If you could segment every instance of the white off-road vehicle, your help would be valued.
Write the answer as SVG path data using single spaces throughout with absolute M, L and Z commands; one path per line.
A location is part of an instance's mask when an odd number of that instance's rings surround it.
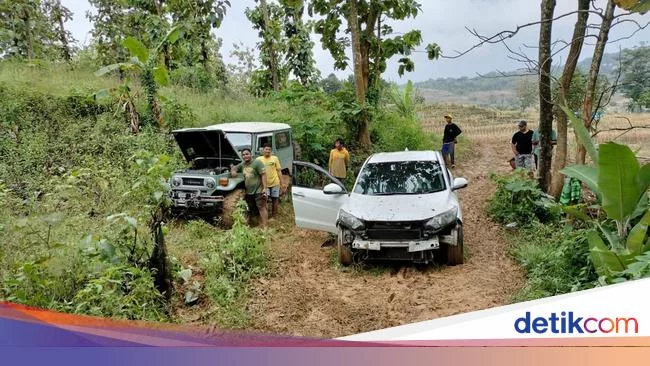
M 361 169 L 351 192 L 347 191 L 342 183 L 325 170 L 313 164 L 304 162 L 294 162 L 292 196 L 296 225 L 302 228 L 331 232 L 338 235 L 337 243 L 340 262 L 344 265 L 369 259 L 406 260 L 418 263 L 431 263 L 436 256 L 449 265 L 463 264 L 463 217 L 456 191 L 467 186 L 467 180 L 463 178 L 454 178 L 440 153 L 436 151 L 405 151 L 403 152 L 377 153 L 368 158 Z

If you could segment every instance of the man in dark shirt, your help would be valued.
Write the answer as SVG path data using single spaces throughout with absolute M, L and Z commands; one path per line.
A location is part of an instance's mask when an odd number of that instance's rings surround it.
M 451 164 L 451 168 L 455 167 L 454 147 L 457 142 L 456 138 L 462 133 L 461 129 L 457 125 L 452 122 L 453 117 L 449 114 L 444 115 L 446 122 L 443 135 L 443 142 L 441 152 L 447 164 Z
M 517 168 L 523 168 L 532 170 L 534 165 L 533 153 L 533 146 L 532 141 L 533 131 L 527 128 L 527 122 L 521 119 L 518 123 L 519 131 L 514 134 L 512 138 L 512 150 L 515 155 L 515 163 Z

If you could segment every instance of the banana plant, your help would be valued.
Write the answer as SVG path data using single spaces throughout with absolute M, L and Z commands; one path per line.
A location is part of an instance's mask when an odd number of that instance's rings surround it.
M 611 278 L 625 270 L 627 266 L 635 262 L 636 258 L 650 249 L 650 239 L 646 239 L 650 222 L 650 214 L 648 190 L 650 186 L 650 164 L 640 165 L 633 151 L 627 146 L 612 142 L 596 145 L 580 119 L 576 117 L 565 107 L 561 106 L 569 118 L 578 138 L 586 148 L 594 165 L 571 165 L 562 170 L 562 174 L 581 180 L 598 196 L 601 207 L 609 219 L 615 221 L 617 232 L 612 232 L 599 222 L 595 225 L 597 229 L 590 232 L 587 237 L 592 261 L 599 275 Z M 641 216 L 640 221 L 630 230 L 630 223 Z M 609 245 L 601 238 L 605 237 Z
M 126 62 L 117 63 L 105 66 L 98 70 L 95 74 L 97 76 L 102 76 L 107 74 L 116 70 L 120 70 L 124 72 L 138 74 L 142 85 L 145 89 L 149 108 L 152 116 L 159 128 L 164 126 L 164 122 L 158 98 L 158 87 L 167 85 L 169 81 L 167 69 L 161 59 L 161 54 L 165 46 L 173 44 L 179 40 L 183 34 L 184 30 L 184 26 L 174 26 L 153 49 L 148 49 L 137 39 L 133 37 L 128 37 L 121 43 L 128 50 L 131 55 L 130 59 Z M 128 84 L 128 79 L 124 82 Z

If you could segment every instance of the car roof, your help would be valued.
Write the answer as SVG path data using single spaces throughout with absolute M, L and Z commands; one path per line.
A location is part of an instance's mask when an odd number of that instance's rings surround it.
M 290 125 L 284 123 L 264 122 L 232 122 L 228 123 L 216 124 L 198 128 L 187 128 L 175 130 L 174 132 L 194 131 L 201 130 L 220 130 L 226 132 L 241 132 L 254 133 L 271 132 L 273 131 L 290 129 Z
M 385 152 L 373 154 L 368 160 L 368 163 L 397 162 L 400 161 L 442 161 L 439 152 L 435 151 L 401 151 L 399 152 Z

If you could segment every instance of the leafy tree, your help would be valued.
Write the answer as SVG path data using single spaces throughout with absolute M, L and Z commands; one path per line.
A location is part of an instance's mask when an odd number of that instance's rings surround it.
M 69 9 L 62 5 L 60 0 L 43 0 L 43 8 L 49 19 L 54 35 L 60 44 L 58 45 L 60 49 L 61 55 L 66 61 L 70 61 L 72 57 L 73 51 L 71 44 L 75 41 L 70 31 L 65 29 L 65 22 L 71 20 L 73 16 L 72 12 Z
M 227 8 L 231 5 L 229 0 L 169 0 L 169 10 L 175 22 L 182 22 L 188 24 L 187 35 L 183 41 L 179 46 L 182 52 L 182 56 L 185 64 L 191 66 L 197 63 L 201 63 L 206 71 L 210 69 L 211 61 L 215 61 L 218 64 L 223 64 L 218 51 L 220 44 L 212 35 L 212 30 L 219 28 L 227 12 Z
M 252 9 L 246 8 L 246 15 L 253 25 L 254 29 L 258 30 L 259 37 L 263 40 L 259 43 L 260 55 L 260 61 L 262 65 L 262 69 L 256 71 L 253 75 L 253 89 L 259 92 L 264 93 L 269 90 L 278 91 L 281 85 L 285 83 L 288 76 L 288 70 L 280 61 L 280 56 L 285 52 L 287 45 L 286 40 L 282 33 L 283 27 L 284 9 L 280 6 L 274 3 L 269 3 L 265 0 L 259 0 L 259 5 Z
M 522 112 L 527 108 L 534 105 L 538 99 L 537 81 L 534 79 L 526 77 L 522 77 L 517 80 L 515 87 L 516 97 L 520 108 Z
M 70 58 L 71 52 L 69 45 L 73 41 L 70 35 L 63 26 L 64 21 L 71 18 L 71 12 L 58 1 L 52 0 L 5 0 L 0 3 L 0 51 L 0 56 L 7 57 L 25 58 L 31 60 L 36 58 L 43 59 L 51 59 Z
M 322 79 L 319 83 L 320 87 L 328 94 L 332 94 L 342 89 L 343 85 L 342 81 L 338 79 L 334 73 L 330 73 L 326 78 Z
M 160 64 L 160 55 L 166 44 L 172 45 L 181 37 L 183 30 L 181 26 L 176 26 L 169 32 L 157 46 L 149 50 L 137 39 L 133 37 L 129 37 L 124 40 L 123 44 L 129 51 L 132 57 L 128 62 L 118 63 L 105 66 L 96 72 L 96 76 L 101 76 L 117 70 L 139 74 L 141 83 L 144 87 L 146 91 L 148 104 L 151 115 L 159 128 L 164 125 L 163 117 L 158 100 L 158 89 L 159 85 L 163 86 L 167 84 L 169 79 L 168 72 L 164 64 Z
M 99 64 L 109 64 L 124 61 L 128 55 L 122 46 L 122 42 L 126 37 L 126 17 L 123 11 L 123 2 L 118 2 L 111 0 L 88 0 L 95 10 L 95 12 L 87 12 L 86 17 L 94 24 L 91 33 L 98 58 Z
M 631 100 L 630 107 L 631 111 L 643 107 L 650 108 L 650 47 L 640 47 L 623 51 L 621 66 L 622 80 L 620 87 L 626 97 Z
M 370 146 L 369 114 L 366 107 L 366 100 L 376 103 L 379 97 L 378 88 L 382 74 L 386 69 L 387 60 L 400 54 L 398 71 L 400 75 L 414 70 L 414 64 L 410 57 L 412 51 L 422 43 L 421 31 L 413 30 L 401 35 L 394 36 L 393 28 L 387 23 L 391 20 L 403 20 L 416 17 L 420 11 L 420 4 L 414 0 L 315 0 L 310 3 L 309 13 L 319 15 L 324 18 L 315 22 L 315 32 L 320 34 L 323 47 L 328 49 L 335 61 L 335 68 L 343 70 L 349 65 L 345 52 L 346 47 L 350 46 L 352 50 L 355 81 L 356 99 L 361 108 L 358 124 L 358 141 L 361 145 Z M 430 59 L 438 58 L 440 52 L 439 47 L 433 43 L 426 47 Z M 350 37 L 340 35 L 344 32 L 349 33 Z
M 287 42 L 286 53 L 287 68 L 300 82 L 303 86 L 307 86 L 312 83 L 319 77 L 319 73 L 315 65 L 315 61 L 313 55 L 313 43 L 310 38 L 310 27 L 304 23 L 302 19 L 305 6 L 304 0 L 279 0 L 284 12 L 284 34 Z

